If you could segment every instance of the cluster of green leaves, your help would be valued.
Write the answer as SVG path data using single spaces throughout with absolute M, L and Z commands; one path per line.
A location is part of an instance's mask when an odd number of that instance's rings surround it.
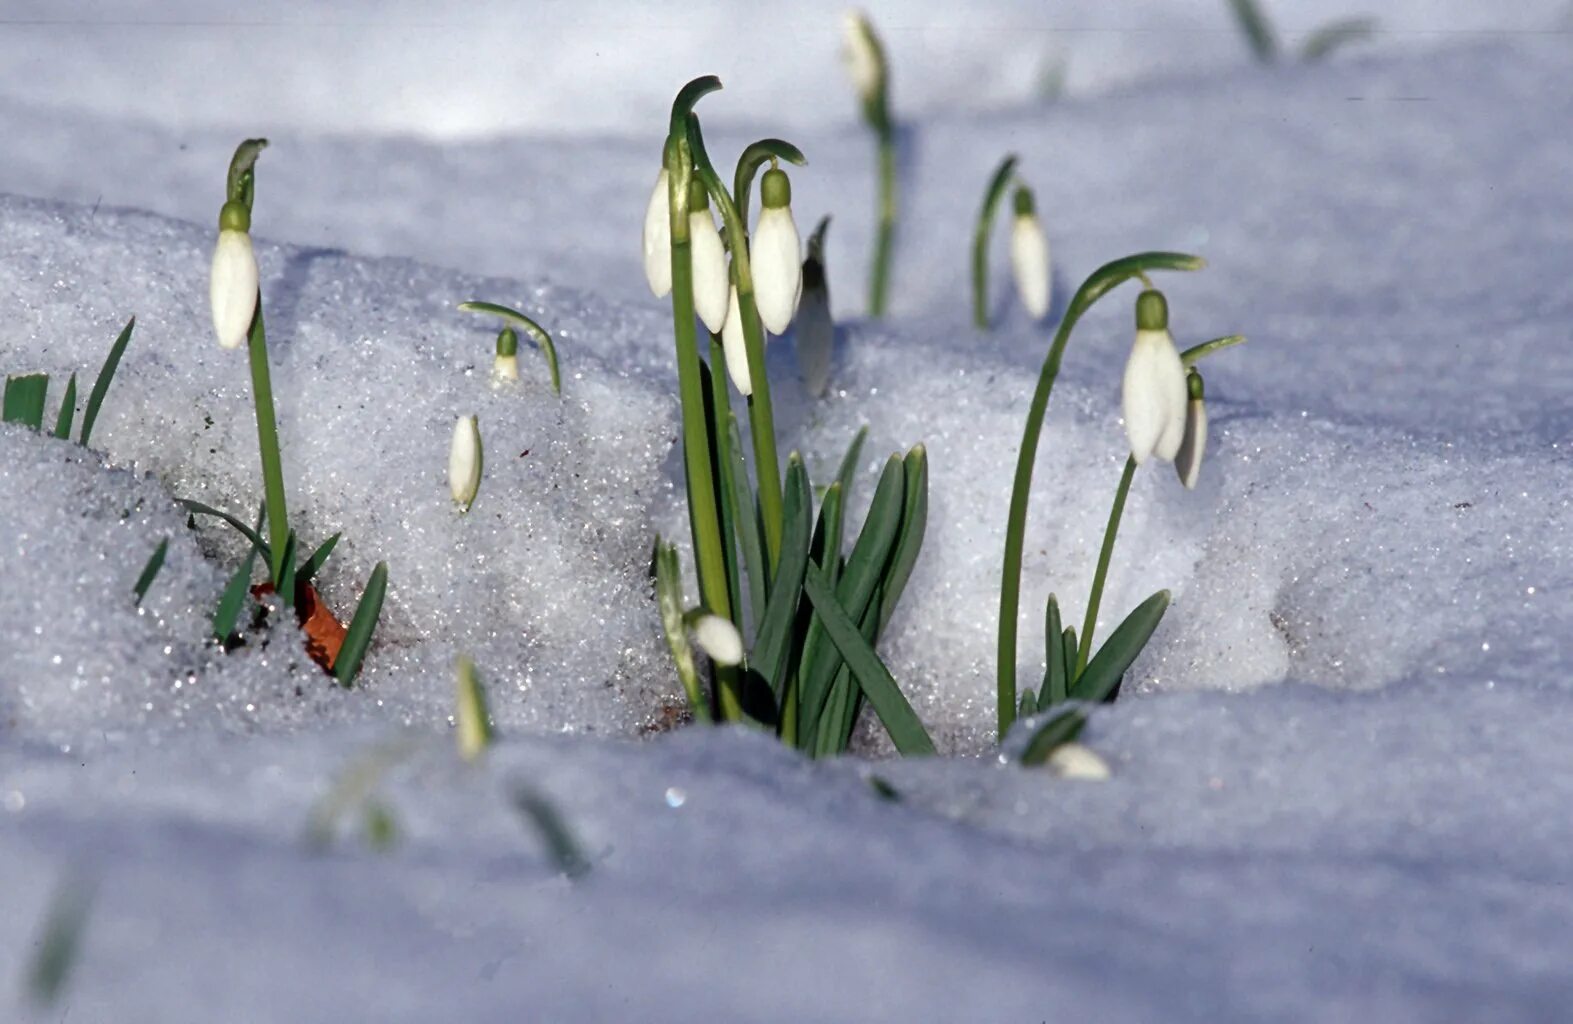
M 1072 701 L 1088 703 L 1112 703 L 1118 696 L 1125 673 L 1143 649 L 1167 610 L 1171 595 L 1165 590 L 1154 594 L 1135 608 L 1115 630 L 1094 656 L 1084 662 L 1080 654 L 1075 626 L 1062 626 L 1057 598 L 1052 593 L 1048 598 L 1045 617 L 1046 667 L 1039 690 L 1024 688 L 1019 701 L 1018 718 L 1026 718 Z
M 1334 51 L 1350 43 L 1366 39 L 1376 31 L 1377 23 L 1375 18 L 1359 17 L 1328 22 L 1311 33 L 1306 39 L 1300 50 L 1300 60 L 1309 63 L 1324 59 Z M 1255 57 L 1264 64 L 1276 63 L 1281 55 L 1277 37 L 1265 13 L 1255 0 L 1229 0 L 1232 12 Z
M 815 511 L 814 491 L 800 455 L 792 453 L 787 464 L 781 557 L 772 571 L 765 562 L 754 501 L 740 463 L 721 473 L 720 492 L 735 494 L 727 516 L 735 543 L 728 545 L 728 576 L 739 592 L 733 620 L 747 641 L 745 661 L 737 667 L 711 666 L 709 690 L 701 684 L 685 632 L 700 609 L 681 611 L 682 594 L 675 547 L 657 540 L 654 570 L 664 626 L 696 719 L 743 717 L 774 730 L 781 739 L 814 757 L 844 753 L 864 704 L 871 706 L 901 754 L 933 754 L 933 742 L 875 649 L 916 563 L 926 526 L 928 469 L 922 445 L 887 459 L 865 519 L 848 551 L 845 513 L 866 433 L 860 430 L 843 459 L 835 481 L 824 489 Z M 744 608 L 755 610 L 754 623 L 744 623 Z

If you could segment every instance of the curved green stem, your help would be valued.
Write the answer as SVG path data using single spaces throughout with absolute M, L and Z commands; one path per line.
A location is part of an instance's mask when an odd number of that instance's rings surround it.
M 1076 664 L 1076 677 L 1085 668 L 1091 653 L 1093 635 L 1108 569 L 1128 493 L 1137 465 L 1135 458 L 1128 456 L 1109 516 L 1090 593 L 1082 630 Z M 1074 682 L 1074 678 L 1068 681 L 1068 685 Z
M 1120 284 L 1149 270 L 1200 270 L 1206 263 L 1201 258 L 1180 253 L 1148 252 L 1110 262 L 1093 273 L 1077 290 L 1057 331 L 1043 365 L 1030 407 L 1018 456 L 1007 524 L 998 627 L 997 706 L 999 735 L 1002 739 L 1017 713 L 1016 684 L 1017 633 L 1026 518 L 1034 464 L 1048 402 L 1071 332 L 1082 315 L 1102 296 Z
M 880 127 L 878 149 L 879 171 L 879 213 L 870 289 L 869 315 L 878 318 L 885 314 L 887 306 L 889 271 L 896 218 L 896 157 L 893 133 L 887 119 Z
M 768 160 L 775 159 L 784 160 L 798 166 L 806 166 L 807 159 L 795 145 L 773 137 L 752 142 L 741 154 L 735 169 L 733 194 L 736 206 L 746 222 L 749 211 L 752 182 L 760 168 Z
M 554 393 L 561 395 L 561 382 L 559 365 L 556 351 L 550 335 L 531 318 L 511 308 L 498 304 L 477 300 L 459 303 L 457 308 L 462 311 L 496 315 L 507 321 L 518 324 L 536 343 L 541 350 L 547 362 L 551 383 Z
M 986 190 L 976 225 L 972 250 L 973 316 L 975 326 L 980 329 L 987 329 L 989 325 L 987 304 L 988 244 L 994 217 L 1000 201 L 1009 183 L 1017 160 L 1016 155 L 1007 156 L 997 168 Z

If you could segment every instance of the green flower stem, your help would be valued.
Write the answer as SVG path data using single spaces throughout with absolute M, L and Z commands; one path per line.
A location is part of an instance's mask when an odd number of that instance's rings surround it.
M 896 150 L 893 130 L 887 118 L 878 127 L 879 197 L 879 214 L 870 288 L 869 315 L 878 318 L 885 314 L 887 305 L 889 270 L 897 212 L 896 199 Z
M 289 530 L 284 481 L 273 401 L 261 297 L 259 293 L 250 329 L 248 349 L 262 469 L 267 523 L 270 541 L 270 577 L 276 588 L 282 582 Z M 294 595 L 280 592 L 279 597 L 288 605 L 292 604 Z
M 1013 154 L 1006 157 L 997 168 L 986 191 L 976 224 L 972 253 L 973 313 L 974 325 L 980 329 L 988 329 L 988 242 L 995 213 L 1010 181 L 1018 157 Z
M 1206 265 L 1201 258 L 1179 253 L 1149 252 L 1126 257 L 1103 265 L 1084 282 L 1073 297 L 1048 352 L 1029 409 L 1016 468 L 1007 523 L 998 626 L 997 707 L 999 736 L 1002 740 L 1017 714 L 1016 675 L 1017 635 L 1026 520 L 1033 469 L 1048 402 L 1072 330 L 1081 317 L 1099 298 L 1120 284 L 1151 269 L 1197 270 Z
M 1076 665 L 1076 677 L 1085 668 L 1091 653 L 1093 636 L 1112 552 L 1129 490 L 1137 465 L 1134 457 L 1128 457 L 1118 486 L 1105 531 L 1081 633 Z

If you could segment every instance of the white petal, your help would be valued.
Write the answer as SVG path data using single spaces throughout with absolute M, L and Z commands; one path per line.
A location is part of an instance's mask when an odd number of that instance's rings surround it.
M 878 90 L 880 76 L 880 60 L 868 37 L 869 29 L 865 15 L 858 11 L 848 11 L 843 15 L 844 57 L 855 88 L 860 98 L 868 99 Z
M 796 311 L 802 288 L 802 261 L 800 237 L 789 207 L 762 208 L 755 233 L 749 246 L 756 303 L 765 328 L 773 334 L 780 335 L 786 331 Z
M 1010 248 L 1011 266 L 1017 290 L 1023 305 L 1034 319 L 1042 319 L 1048 313 L 1050 296 L 1050 269 L 1048 243 L 1037 217 L 1029 215 L 1016 217 L 1013 225 Z
M 1090 781 L 1103 781 L 1110 778 L 1111 773 L 1107 762 L 1093 750 L 1079 743 L 1069 742 L 1056 747 L 1050 754 L 1045 765 L 1061 778 Z
M 1125 370 L 1122 391 L 1122 406 L 1126 430 L 1133 456 L 1139 465 L 1152 455 L 1167 460 L 1173 459 L 1183 439 L 1187 396 L 1184 367 L 1167 330 L 1139 330 Z
M 809 393 L 817 397 L 824 393 L 829 381 L 834 335 L 834 328 L 827 291 L 819 288 L 805 290 L 796 319 L 794 343 L 798 364 Z
M 1176 457 L 1175 464 L 1180 480 L 1187 489 L 1195 489 L 1207 439 L 1207 414 L 1204 400 L 1189 400 L 1184 440 Z
M 515 381 L 519 379 L 519 372 L 517 355 L 499 355 L 494 357 L 493 378 L 497 381 Z
M 742 637 L 732 622 L 710 613 L 700 617 L 694 626 L 695 637 L 700 646 L 713 661 L 722 666 L 738 665 L 742 660 L 744 654 Z
M 694 300 L 696 312 L 711 332 L 720 333 L 726 319 L 729 291 L 729 276 L 722 241 L 709 210 L 697 210 L 690 213 L 690 236 Z
M 1162 394 L 1165 405 L 1165 415 L 1162 432 L 1155 443 L 1153 452 L 1157 457 L 1172 461 L 1178 454 L 1185 437 L 1188 400 L 1188 389 L 1186 385 L 1186 373 L 1178 352 L 1167 332 L 1161 332 L 1165 342 L 1158 365 L 1162 376 Z
M 747 360 L 745 337 L 742 326 L 738 294 L 735 287 L 731 286 L 726 320 L 721 333 L 726 364 L 730 378 L 740 394 L 746 397 L 752 394 L 751 376 Z
M 659 174 L 648 203 L 644 221 L 642 242 L 644 267 L 650 289 L 658 299 L 670 293 L 672 282 L 670 253 L 670 227 L 669 172 L 663 168 Z
M 456 421 L 451 444 L 448 470 L 451 495 L 453 499 L 467 510 L 477 495 L 482 472 L 483 456 L 477 416 L 463 416 Z
M 226 348 L 236 348 L 245 343 L 256 306 L 259 274 L 249 233 L 232 229 L 220 230 L 211 265 L 210 297 L 214 327 L 220 344 Z

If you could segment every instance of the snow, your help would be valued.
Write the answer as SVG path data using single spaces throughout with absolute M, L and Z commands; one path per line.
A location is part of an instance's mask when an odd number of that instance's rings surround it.
M 0 426 L 0 871 L 0 962 L 24 966 L 51 895 L 73 872 L 98 884 L 63 1009 L 81 1020 L 553 1020 L 1549 1018 L 1573 995 L 1565 965 L 1573 681 L 1563 643 L 1573 616 L 1569 360 L 1573 71 L 1562 5 L 1390 4 L 1379 39 L 1323 65 L 1254 67 L 1219 4 L 996 6 L 986 16 L 929 3 L 871 11 L 891 41 L 905 157 L 891 320 L 860 318 L 871 222 L 872 149 L 834 65 L 836 7 L 793 16 L 703 5 L 678 24 L 631 4 L 483 5 L 468 22 L 408 0 L 373 19 L 363 6 L 24 6 L 0 48 L 0 367 L 87 385 L 127 316 L 138 327 L 88 449 Z M 668 307 L 645 290 L 636 240 L 672 88 L 713 69 L 728 86 L 700 106 L 717 157 L 763 134 L 791 137 L 812 161 L 791 175 L 798 223 L 834 213 L 826 258 L 840 334 L 827 398 L 808 398 L 786 341 L 769 352 L 781 434 L 822 483 L 859 425 L 871 428 L 852 509 L 859 516 L 885 454 L 923 440 L 932 469 L 929 538 L 883 651 L 947 758 L 891 761 L 870 722 L 859 757 L 815 765 L 744 729 L 686 730 L 639 741 L 680 699 L 645 578 L 653 535 L 685 541 Z M 1109 781 L 1068 780 L 999 763 L 992 746 L 994 635 L 1004 509 L 1025 409 L 1048 338 L 1007 296 L 1003 238 L 995 248 L 994 332 L 970 329 L 966 248 L 981 187 L 1004 152 L 1019 153 L 1056 257 L 1056 305 L 1100 262 L 1139 249 L 1198 250 L 1210 268 L 1163 279 L 1181 345 L 1239 330 L 1251 343 L 1207 361 L 1212 446 L 1193 493 L 1164 465 L 1136 476 L 1098 634 L 1160 586 L 1176 600 L 1115 707 L 1097 712 L 1083 740 L 1111 765 Z M 243 548 L 226 526 L 187 519 L 174 497 L 255 515 L 255 434 L 243 357 L 213 342 L 205 286 L 224 168 L 236 140 L 265 130 L 255 222 L 291 512 L 308 543 L 344 531 L 321 586 L 344 618 L 377 560 L 390 562 L 389 600 L 358 691 L 329 686 L 276 612 L 229 655 L 204 642 L 213 603 Z M 1125 288 L 1087 316 L 1069 348 L 1037 468 L 1023 599 L 1022 681 L 1039 669 L 1041 603 L 1052 589 L 1077 623 L 1123 453 L 1117 394 L 1135 292 Z M 559 399 L 532 347 L 512 388 L 488 381 L 495 325 L 453 308 L 467 298 L 514 304 L 554 332 L 564 368 Z M 306 837 L 319 801 L 370 763 L 399 840 L 385 853 L 365 842 L 357 804 L 326 851 Z M 478 766 L 459 761 L 451 732 L 455 659 L 476 659 L 502 741 Z M 445 477 L 453 421 L 475 414 L 486 445 L 486 472 L 472 512 L 455 512 Z M 570 883 L 517 805 L 521 792 L 543 795 L 579 839 L 592 869 Z M 1045 51 L 1068 55 L 1067 95 L 1049 104 L 1033 92 Z M 1317 4 L 1281 12 L 1285 37 L 1353 11 Z M 167 563 L 138 609 L 130 585 L 164 537 Z M 243 44 L 266 58 L 229 79 L 213 69 Z

